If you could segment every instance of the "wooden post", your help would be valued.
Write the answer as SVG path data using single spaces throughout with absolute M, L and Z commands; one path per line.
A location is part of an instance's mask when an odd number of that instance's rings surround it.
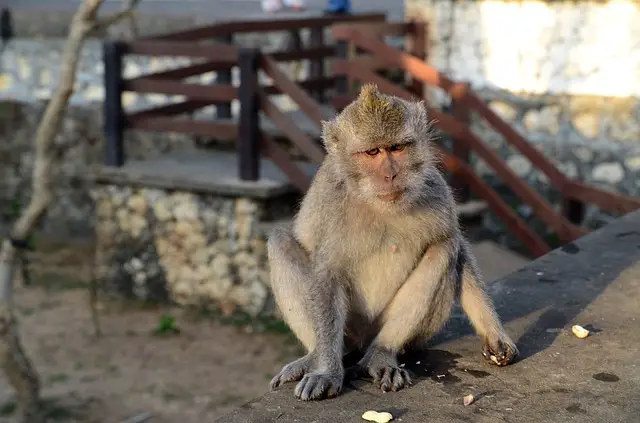
M 325 62 L 323 57 L 316 59 L 312 59 L 310 63 L 310 67 L 309 80 L 315 80 L 320 79 L 324 77 L 324 66 Z M 311 28 L 310 33 L 310 45 L 312 48 L 321 47 L 324 45 L 324 27 L 317 28 Z M 325 101 L 325 92 L 324 87 L 320 87 L 313 91 L 312 95 L 317 102 L 322 103 Z
M 342 75 L 337 75 L 336 79 L 335 90 L 337 95 L 348 95 L 350 91 L 349 82 L 349 78 L 347 74 Z M 336 43 L 336 55 L 338 59 L 346 61 L 348 60 L 349 52 L 349 42 L 344 40 L 338 40 Z
M 578 200 L 565 196 L 562 202 L 562 215 L 566 218 L 572 223 L 578 225 L 582 224 L 585 214 L 585 204 Z
M 240 81 L 239 94 L 240 108 L 239 131 L 238 145 L 239 175 L 240 179 L 254 181 L 259 180 L 260 174 L 259 117 L 258 76 L 259 57 L 260 53 L 257 49 L 244 49 L 239 49 L 238 60 L 240 71 Z
M 464 83 L 460 90 L 452 98 L 452 113 L 455 119 L 463 125 L 470 126 L 471 122 L 470 110 L 462 103 L 462 101 L 471 87 L 468 83 Z M 454 175 L 451 180 L 451 185 L 454 191 L 455 197 L 457 201 L 463 203 L 470 200 L 470 189 L 464 178 Z M 469 165 L 470 157 L 470 151 L 464 143 L 458 141 L 453 136 L 452 154 L 465 163 Z
M 109 40 L 103 42 L 104 84 L 105 93 L 104 108 L 104 131 L 106 142 L 106 157 L 105 162 L 107 166 L 121 167 L 124 163 L 123 133 L 124 119 L 122 104 L 122 60 L 124 49 L 123 43 L 119 41 Z
M 427 46 L 426 44 L 427 38 L 426 23 L 418 20 L 412 21 L 412 28 L 413 28 L 411 40 L 411 48 L 408 53 L 423 60 L 426 60 L 426 50 Z M 420 98 L 422 99 L 426 99 L 426 88 L 425 83 L 418 79 L 412 77 L 412 81 L 410 85 L 410 91 Z
M 0 16 L 0 38 L 3 44 L 7 43 L 15 36 L 14 32 L 12 15 L 10 11 L 7 7 L 3 7 Z
M 228 119 L 232 118 L 232 114 L 231 101 L 225 102 L 216 103 L 216 117 L 220 119 Z M 232 67 L 228 68 L 230 69 L 220 70 L 217 73 L 215 83 L 221 85 L 228 85 L 232 84 Z M 223 36 L 216 39 L 217 42 L 233 45 L 233 37 L 232 33 L 227 35 Z

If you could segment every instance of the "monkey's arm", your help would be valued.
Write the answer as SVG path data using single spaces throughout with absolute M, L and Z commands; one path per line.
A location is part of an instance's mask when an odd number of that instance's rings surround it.
M 397 390 L 411 383 L 408 373 L 398 367 L 397 354 L 408 343 L 418 338 L 427 339 L 435 334 L 448 319 L 457 295 L 460 293 L 463 310 L 469 317 L 478 334 L 484 338 L 483 356 L 497 365 L 505 365 L 512 361 L 519 353 L 515 344 L 504 330 L 492 302 L 486 292 L 475 266 L 475 260 L 466 241 L 458 234 L 454 234 L 452 238 L 431 246 L 405 283 L 398 291 L 383 313 L 381 329 L 359 364 L 369 372 L 380 384 L 383 390 Z
M 308 293 L 307 303 L 309 307 L 310 317 L 315 337 L 315 348 L 310 353 L 313 358 L 314 365 L 311 373 L 306 373 L 295 389 L 295 395 L 299 398 L 304 400 L 320 398 L 325 395 L 329 397 L 335 396 L 341 391 L 344 377 L 344 369 L 342 361 L 343 335 L 347 311 L 347 302 L 344 277 L 340 271 L 326 265 L 324 261 L 320 261 L 314 268 L 315 281 Z
M 464 256 L 464 266 L 462 267 L 460 300 L 462 307 L 475 329 L 478 335 L 483 338 L 483 356 L 494 364 L 501 366 L 507 365 L 514 360 L 519 354 L 517 346 L 505 331 L 492 301 L 486 292 L 485 285 L 468 242 L 464 240 L 462 244 L 462 249 Z
M 412 383 L 407 372 L 398 365 L 397 356 L 403 347 L 415 338 L 423 335 L 427 337 L 436 332 L 448 318 L 455 299 L 455 282 L 456 262 L 458 251 L 456 240 L 448 238 L 429 247 L 414 270 L 382 313 L 381 320 L 382 326 L 378 334 L 359 363 L 359 368 L 371 375 L 384 391 L 398 390 Z
M 458 243 L 453 239 L 449 239 L 430 246 L 414 270 L 385 309 L 382 316 L 383 325 L 373 344 L 397 353 L 410 341 L 418 335 L 437 331 L 444 322 L 448 319 L 450 311 L 455 299 L 456 264 L 458 252 Z

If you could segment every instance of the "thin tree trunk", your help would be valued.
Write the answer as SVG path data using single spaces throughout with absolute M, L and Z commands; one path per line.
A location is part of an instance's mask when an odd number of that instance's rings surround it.
M 42 423 L 42 414 L 40 408 L 40 384 L 38 374 L 25 352 L 21 343 L 12 299 L 14 283 L 14 275 L 19 256 L 23 252 L 15 247 L 22 246 L 50 205 L 53 199 L 53 192 L 51 186 L 54 170 L 57 164 L 54 146 L 54 140 L 66 111 L 69 100 L 73 93 L 79 56 L 86 37 L 95 29 L 108 26 L 127 16 L 140 0 L 127 0 L 122 11 L 100 20 L 96 18 L 97 12 L 104 0 L 85 0 L 79 7 L 73 18 L 62 58 L 60 79 L 56 90 L 48 104 L 35 136 L 35 154 L 32 178 L 32 194 L 29 204 L 13 226 L 9 239 L 3 241 L 0 253 L 0 365 L 17 394 L 19 415 L 23 423 Z

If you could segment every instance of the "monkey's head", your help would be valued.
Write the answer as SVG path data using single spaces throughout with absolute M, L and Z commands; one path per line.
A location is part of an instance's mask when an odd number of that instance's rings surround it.
M 357 99 L 349 105 L 335 119 L 323 123 L 323 139 L 328 155 L 328 159 L 334 162 L 339 176 L 343 178 L 352 192 L 364 200 L 382 206 L 397 208 L 405 208 L 415 202 L 424 192 L 425 173 L 432 169 L 436 158 L 431 144 L 432 130 L 423 102 L 411 102 L 381 93 L 375 84 L 368 84 L 363 86 Z

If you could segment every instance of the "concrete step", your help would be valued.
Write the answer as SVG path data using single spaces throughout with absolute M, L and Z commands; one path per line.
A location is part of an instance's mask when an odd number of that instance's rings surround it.
M 485 280 L 490 282 L 508 275 L 522 267 L 531 261 L 527 258 L 507 249 L 492 241 L 484 241 L 472 244 L 472 249 L 476 257 L 479 266 Z

